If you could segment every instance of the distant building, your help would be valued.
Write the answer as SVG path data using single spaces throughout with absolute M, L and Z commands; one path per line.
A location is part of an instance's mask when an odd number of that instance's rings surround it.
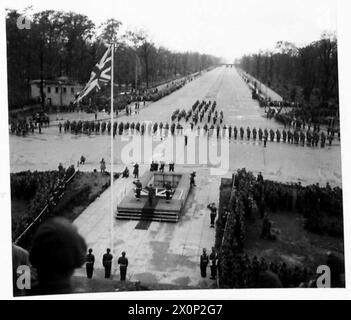
M 72 100 L 73 103 L 76 94 L 83 89 L 83 85 L 77 83 L 70 80 L 66 77 L 61 77 L 54 80 L 44 80 L 44 85 L 45 105 L 50 106 L 68 106 Z M 36 99 L 39 101 L 41 100 L 40 87 L 40 80 L 30 80 L 31 98 Z

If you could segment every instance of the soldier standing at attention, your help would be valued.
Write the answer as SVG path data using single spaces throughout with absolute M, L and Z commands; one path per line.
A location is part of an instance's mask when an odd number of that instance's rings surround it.
M 135 163 L 134 165 L 133 174 L 135 179 L 139 178 L 139 167 L 138 163 Z
M 100 162 L 100 169 L 101 173 L 105 173 L 106 167 L 105 161 L 103 157 L 102 160 Z
M 253 139 L 256 140 L 257 135 L 257 131 L 255 127 L 254 127 L 252 132 L 253 134 Z
M 110 249 L 108 248 L 107 247 L 106 252 L 103 256 L 103 260 L 102 263 L 105 269 L 105 278 L 110 278 L 111 274 L 111 270 L 113 257 L 111 253 L 110 255 Z
M 212 247 L 212 251 L 209 257 L 209 259 L 211 262 L 210 268 L 211 270 L 211 275 L 210 279 L 214 280 L 216 279 L 217 263 L 218 257 L 214 247 Z
M 140 199 L 142 189 L 142 185 L 140 181 L 139 180 L 139 179 L 135 181 L 132 183 L 136 186 L 135 193 L 137 199 Z
M 153 199 L 155 195 L 155 190 L 152 184 L 151 184 L 147 187 L 148 193 L 148 200 L 149 206 L 152 206 L 153 202 Z
M 174 163 L 172 160 L 169 164 L 169 172 L 174 172 Z
M 92 278 L 93 274 L 95 258 L 93 254 L 92 253 L 93 250 L 90 248 L 89 247 L 88 253 L 86 257 L 86 270 L 87 278 L 90 279 Z
M 207 249 L 203 248 L 203 252 L 200 258 L 200 265 L 201 277 L 205 278 L 206 276 L 206 269 L 209 262 L 209 258 L 206 252 L 206 250 Z
M 126 279 L 126 275 L 128 264 L 128 260 L 125 256 L 126 254 L 123 250 L 121 258 L 119 256 L 118 263 L 120 266 L 120 281 L 125 281 Z
M 191 188 L 196 186 L 195 184 L 195 180 L 196 172 L 192 172 L 190 175 L 190 186 Z

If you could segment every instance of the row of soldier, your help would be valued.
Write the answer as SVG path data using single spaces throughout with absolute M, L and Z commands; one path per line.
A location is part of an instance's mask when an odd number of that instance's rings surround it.
M 327 135 L 323 130 L 321 133 L 308 131 L 307 132 L 295 130 L 293 131 L 284 129 L 281 131 L 278 129 L 275 130 L 271 129 L 259 129 L 247 127 L 246 130 L 242 127 L 238 128 L 235 126 L 213 126 L 215 125 L 208 126 L 206 123 L 202 128 L 205 133 L 215 132 L 218 138 L 221 134 L 225 137 L 227 130 L 229 139 L 234 138 L 235 140 L 239 138 L 242 140 L 246 138 L 248 140 L 252 139 L 262 141 L 280 142 L 305 145 L 312 146 L 318 146 L 319 142 L 321 147 L 325 147 L 327 140 L 330 147 L 335 137 L 331 134 Z M 114 122 L 112 128 L 114 136 L 130 130 L 134 133 L 134 130 L 142 134 L 147 130 L 149 134 L 154 134 L 158 131 L 164 129 L 167 133 L 169 129 L 173 136 L 175 133 L 182 134 L 184 127 L 179 123 L 172 123 L 170 126 L 167 121 L 164 125 L 163 122 L 148 123 L 120 122 Z M 59 122 L 59 131 L 62 132 L 62 126 L 65 132 L 70 131 L 76 133 L 106 132 L 111 133 L 111 122 L 106 123 L 105 121 L 100 122 L 88 121 L 72 121 L 66 120 L 63 125 Z M 193 130 L 195 129 L 194 123 L 190 123 L 190 129 Z M 199 125 L 196 130 L 200 133 L 201 129 Z

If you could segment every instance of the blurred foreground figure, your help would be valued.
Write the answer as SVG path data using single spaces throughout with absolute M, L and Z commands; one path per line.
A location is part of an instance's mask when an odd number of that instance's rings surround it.
M 74 226 L 66 218 L 54 218 L 40 225 L 34 237 L 30 254 L 30 261 L 33 267 L 37 269 L 38 285 L 29 293 L 34 294 L 49 294 L 72 293 L 71 282 L 71 278 L 75 268 L 81 267 L 85 261 L 87 247 L 84 239 L 79 234 Z
M 14 296 L 25 295 L 25 290 L 22 290 L 17 287 L 18 269 L 21 266 L 30 266 L 29 259 L 29 255 L 28 251 L 14 244 L 12 244 L 12 257 L 13 277 L 13 292 Z

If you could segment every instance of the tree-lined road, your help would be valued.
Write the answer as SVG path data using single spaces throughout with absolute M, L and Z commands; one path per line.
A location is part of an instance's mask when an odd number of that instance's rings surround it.
M 129 116 L 124 115 L 118 118 L 118 121 L 135 121 L 170 122 L 171 113 L 177 109 L 190 109 L 196 100 L 217 100 L 217 110 L 224 110 L 224 124 L 240 127 L 284 129 L 282 125 L 273 120 L 269 120 L 265 117 L 263 109 L 258 106 L 257 101 L 251 99 L 251 93 L 246 84 L 234 68 L 219 67 L 196 79 L 172 94 L 140 110 L 140 113 Z M 267 148 L 263 148 L 263 144 L 258 142 L 232 139 L 229 145 L 229 172 L 241 167 L 245 167 L 256 172 L 260 171 L 273 178 L 286 181 L 300 181 L 304 184 L 318 182 L 324 184 L 327 180 L 332 184 L 341 184 L 341 162 L 340 145 L 334 145 L 323 149 L 268 142 Z M 43 128 L 43 135 L 36 134 L 25 137 L 10 136 L 10 146 L 11 172 L 26 170 L 39 170 L 56 169 L 59 161 L 66 165 L 75 164 L 82 154 L 86 156 L 88 164 L 97 168 L 102 156 L 109 164 L 110 160 L 110 142 L 108 134 L 76 135 L 68 133 L 59 134 L 57 127 Z M 114 143 L 114 159 L 117 164 L 121 164 L 121 151 L 128 141 L 122 141 L 118 135 Z M 154 141 L 154 147 L 161 142 L 159 138 Z M 144 160 L 148 162 L 149 158 Z

